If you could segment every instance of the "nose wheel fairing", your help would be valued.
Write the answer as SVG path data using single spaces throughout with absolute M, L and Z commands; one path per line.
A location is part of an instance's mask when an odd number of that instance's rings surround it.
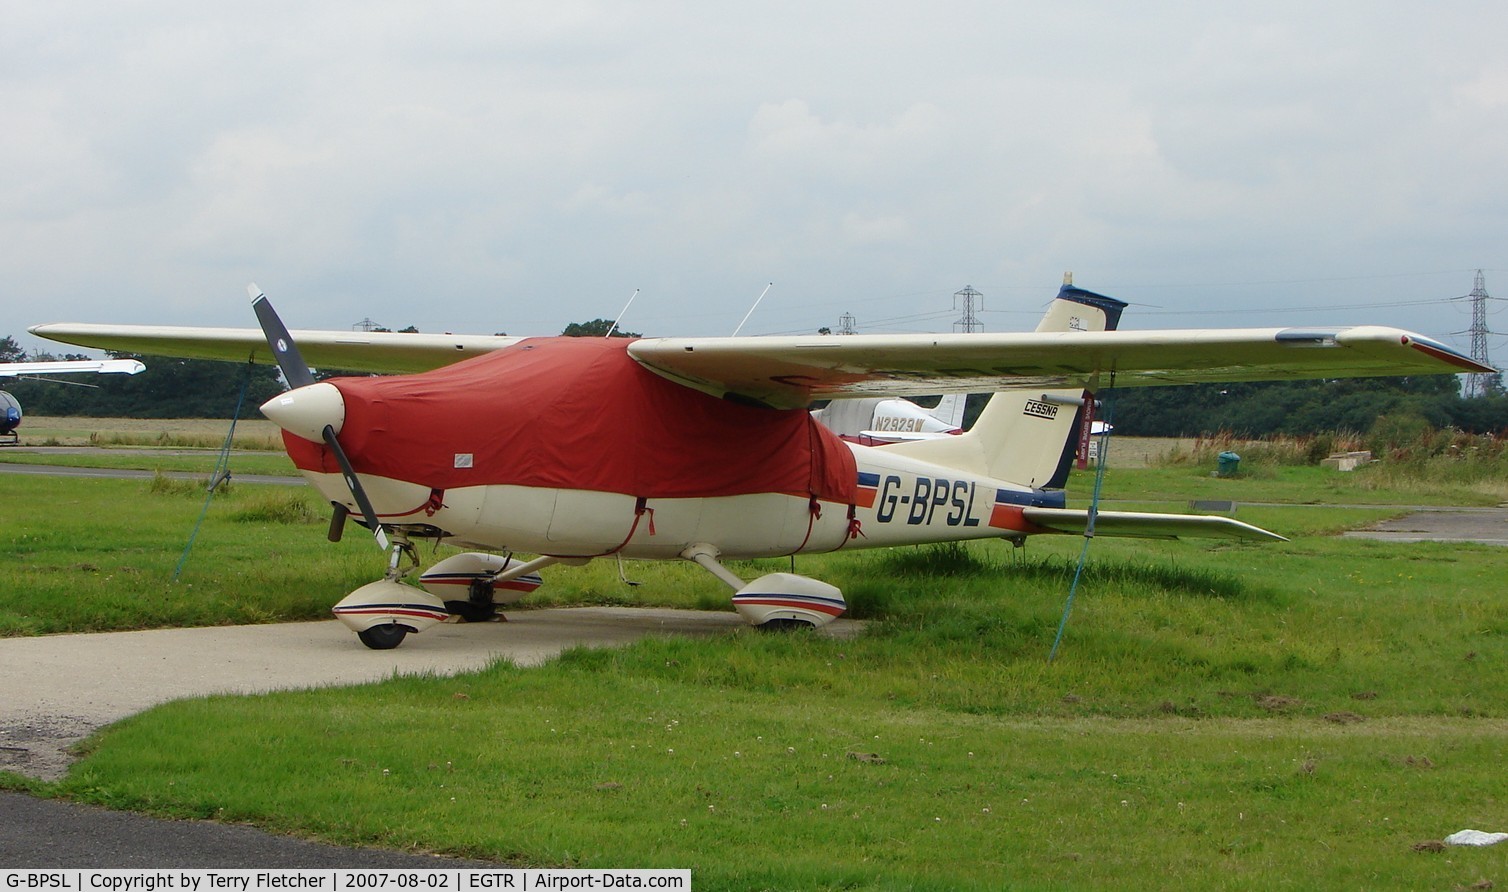
M 795 574 L 778 572 L 761 576 L 739 590 L 732 599 L 735 609 L 746 622 L 757 627 L 776 628 L 798 623 L 820 628 L 845 612 L 847 606 L 840 589 L 830 584 Z
M 732 603 L 740 616 L 749 624 L 763 629 L 775 629 L 799 626 L 822 627 L 846 612 L 847 605 L 840 589 L 830 584 L 793 573 L 778 572 L 767 574 L 747 583 L 718 562 L 719 550 L 709 543 L 698 543 L 686 548 L 681 554 L 682 558 L 697 564 L 735 590 Z
M 332 610 L 336 618 L 353 631 L 360 634 L 375 627 L 392 625 L 403 628 L 408 632 L 421 632 L 449 618 L 450 614 L 443 600 L 422 589 L 395 581 L 384 579 L 360 587 L 336 604 Z

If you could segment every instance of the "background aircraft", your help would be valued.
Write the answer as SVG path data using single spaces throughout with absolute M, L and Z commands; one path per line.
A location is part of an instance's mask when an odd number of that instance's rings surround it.
M 963 430 L 965 394 L 945 394 L 935 408 L 928 409 L 910 400 L 897 398 L 884 399 L 874 398 L 833 401 L 823 407 L 811 411 L 816 419 L 845 440 L 866 445 L 875 445 L 958 434 Z
M 1186 535 L 1265 539 L 1282 537 L 1225 517 L 1072 510 L 1065 508 L 1066 446 L 1086 391 L 1195 382 L 1476 372 L 1486 369 L 1445 345 L 1398 329 L 1375 327 L 1122 332 L 1113 330 L 1125 303 L 1065 285 L 1035 333 L 991 334 L 622 339 L 534 338 L 288 331 L 252 285 L 260 330 L 61 324 L 34 326 L 32 333 L 64 342 L 140 353 L 278 363 L 291 389 L 261 408 L 282 430 L 290 459 L 333 505 L 332 539 L 354 512 L 388 554 L 388 573 L 342 599 L 333 610 L 370 648 L 388 648 L 440 621 L 487 618 L 544 567 L 605 557 L 682 560 L 697 564 L 731 587 L 735 609 L 754 626 L 822 625 L 847 608 L 837 587 L 793 573 L 775 572 L 747 582 L 723 566 L 724 559 L 1053 533 L 1164 537 Z M 966 434 L 875 447 L 846 443 L 815 420 L 806 408 L 816 399 L 883 398 L 998 390 Z M 400 581 L 418 564 L 416 538 L 482 550 L 447 559 L 411 586 Z M 419 373 L 315 382 L 305 360 L 330 368 Z M 466 599 L 446 598 L 465 584 Z
M 45 380 L 45 375 L 89 373 L 117 373 L 134 375 L 145 369 L 145 365 L 136 360 L 66 360 L 62 361 L 47 361 L 0 363 L 0 378 L 36 378 Z M 23 417 L 21 404 L 9 393 L 0 390 L 0 445 L 16 445 L 19 441 L 18 429 Z

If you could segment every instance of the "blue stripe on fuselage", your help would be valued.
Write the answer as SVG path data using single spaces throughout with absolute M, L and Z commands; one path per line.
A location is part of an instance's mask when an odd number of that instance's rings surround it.
M 1033 507 L 1061 508 L 1066 507 L 1066 492 L 1059 490 L 1052 490 L 1048 491 L 1038 490 L 1028 491 L 1004 489 L 997 489 L 995 500 L 996 505 L 1005 504 Z

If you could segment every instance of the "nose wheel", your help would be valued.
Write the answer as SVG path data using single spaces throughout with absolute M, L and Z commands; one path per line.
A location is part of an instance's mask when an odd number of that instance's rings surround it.
M 367 647 L 374 650 L 386 650 L 398 647 L 412 628 L 393 622 L 370 626 L 357 632 L 359 640 Z M 408 569 L 418 565 L 418 558 L 416 550 L 408 538 L 400 532 L 395 532 L 390 550 L 388 569 L 385 575 L 385 581 L 395 583 L 405 575 Z M 405 559 L 411 567 L 405 568 Z
M 387 578 L 365 585 L 352 592 L 334 606 L 333 612 L 340 621 L 357 634 L 360 641 L 370 649 L 385 650 L 397 647 L 409 633 L 418 633 L 451 617 L 444 601 L 422 588 L 404 584 L 398 580 L 404 575 L 402 560 L 403 556 L 414 557 L 412 546 L 401 531 L 397 531 Z
M 357 633 L 359 640 L 367 647 L 374 650 L 382 650 L 393 649 L 400 645 L 409 631 L 407 627 L 392 623 L 370 627 Z

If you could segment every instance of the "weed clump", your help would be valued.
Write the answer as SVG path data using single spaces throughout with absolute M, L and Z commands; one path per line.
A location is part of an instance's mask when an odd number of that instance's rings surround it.
M 260 496 L 249 504 L 230 514 L 232 520 L 243 523 L 272 523 L 289 525 L 321 523 L 322 518 L 299 492 L 272 492 Z
M 198 479 L 169 476 L 157 470 L 154 475 L 149 486 L 149 492 L 154 495 L 177 496 L 191 495 L 200 496 L 204 494 L 206 485 L 205 481 Z
M 945 576 L 958 577 L 1001 571 L 1000 564 L 979 555 L 964 542 L 955 542 L 891 549 L 884 553 L 882 561 L 888 573 L 899 576 Z

